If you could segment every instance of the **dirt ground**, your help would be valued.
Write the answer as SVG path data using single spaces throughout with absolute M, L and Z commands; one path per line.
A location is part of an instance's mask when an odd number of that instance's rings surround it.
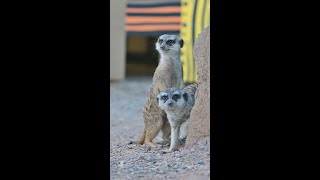
M 194 147 L 188 148 L 183 147 L 173 153 L 163 154 L 161 148 L 150 148 L 144 145 L 128 144 L 129 140 L 138 140 L 142 133 L 144 127 L 142 114 L 144 105 L 149 88 L 151 84 L 151 77 L 145 77 L 141 78 L 128 78 L 123 81 L 110 82 L 110 168 L 110 178 L 115 180 L 122 179 L 190 179 L 195 180 L 210 179 L 210 138 L 203 139 L 196 145 Z

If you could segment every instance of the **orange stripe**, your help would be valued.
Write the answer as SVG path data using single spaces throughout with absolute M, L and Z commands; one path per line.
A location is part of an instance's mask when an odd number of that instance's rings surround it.
M 133 17 L 129 16 L 129 18 L 127 15 L 126 19 L 126 23 L 158 23 L 162 22 L 167 23 L 180 23 L 180 17 L 153 17 L 137 16 Z
M 165 7 L 149 8 L 128 8 L 126 9 L 126 13 L 180 13 L 181 8 L 179 7 L 181 6 L 175 6 L 171 7 Z
M 180 25 L 147 25 L 133 26 L 127 25 L 126 27 L 126 31 L 151 31 L 168 30 L 180 30 Z

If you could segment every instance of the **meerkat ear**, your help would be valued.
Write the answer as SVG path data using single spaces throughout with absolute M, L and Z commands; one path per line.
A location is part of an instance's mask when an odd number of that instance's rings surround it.
M 188 94 L 186 92 L 183 94 L 183 98 L 186 100 L 184 101 L 188 101 Z
M 156 100 L 157 100 L 157 104 L 159 104 L 159 97 L 157 95 Z
M 180 44 L 180 48 L 182 48 L 184 43 L 183 39 L 182 38 L 179 42 Z

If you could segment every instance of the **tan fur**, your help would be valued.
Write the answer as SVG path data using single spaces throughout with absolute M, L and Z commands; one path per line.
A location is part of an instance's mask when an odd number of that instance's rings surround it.
M 146 144 L 152 147 L 158 146 L 152 142 L 161 130 L 163 134 L 163 140 L 169 142 L 170 142 L 170 138 L 171 128 L 165 113 L 157 104 L 156 98 L 160 91 L 173 87 L 182 88 L 184 87 L 184 83 L 182 77 L 182 63 L 180 59 L 180 45 L 170 46 L 173 50 L 166 52 L 159 50 L 159 43 L 157 43 L 156 48 L 159 52 L 161 57 L 159 64 L 154 73 L 153 80 L 145 105 L 143 115 L 145 127 L 142 135 L 140 140 L 135 143 L 142 144 Z M 177 41 L 182 39 L 178 37 L 173 35 L 162 35 L 159 39 L 162 37 L 165 38 L 176 38 Z

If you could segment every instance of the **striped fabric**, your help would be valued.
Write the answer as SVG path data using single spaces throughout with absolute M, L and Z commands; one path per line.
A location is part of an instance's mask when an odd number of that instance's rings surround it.
M 193 48 L 195 40 L 197 39 L 202 30 L 210 25 L 210 0 L 181 0 L 181 28 L 180 35 L 184 41 L 184 48 L 181 49 L 182 54 L 181 59 L 183 63 L 184 77 L 184 82 L 189 83 L 197 82 L 197 76 L 195 70 L 195 65 L 193 57 Z
M 127 13 L 126 20 L 126 30 L 128 35 L 154 36 L 165 34 L 165 33 L 170 34 L 180 34 L 180 27 L 181 4 L 180 0 L 128 0 L 126 12 Z

